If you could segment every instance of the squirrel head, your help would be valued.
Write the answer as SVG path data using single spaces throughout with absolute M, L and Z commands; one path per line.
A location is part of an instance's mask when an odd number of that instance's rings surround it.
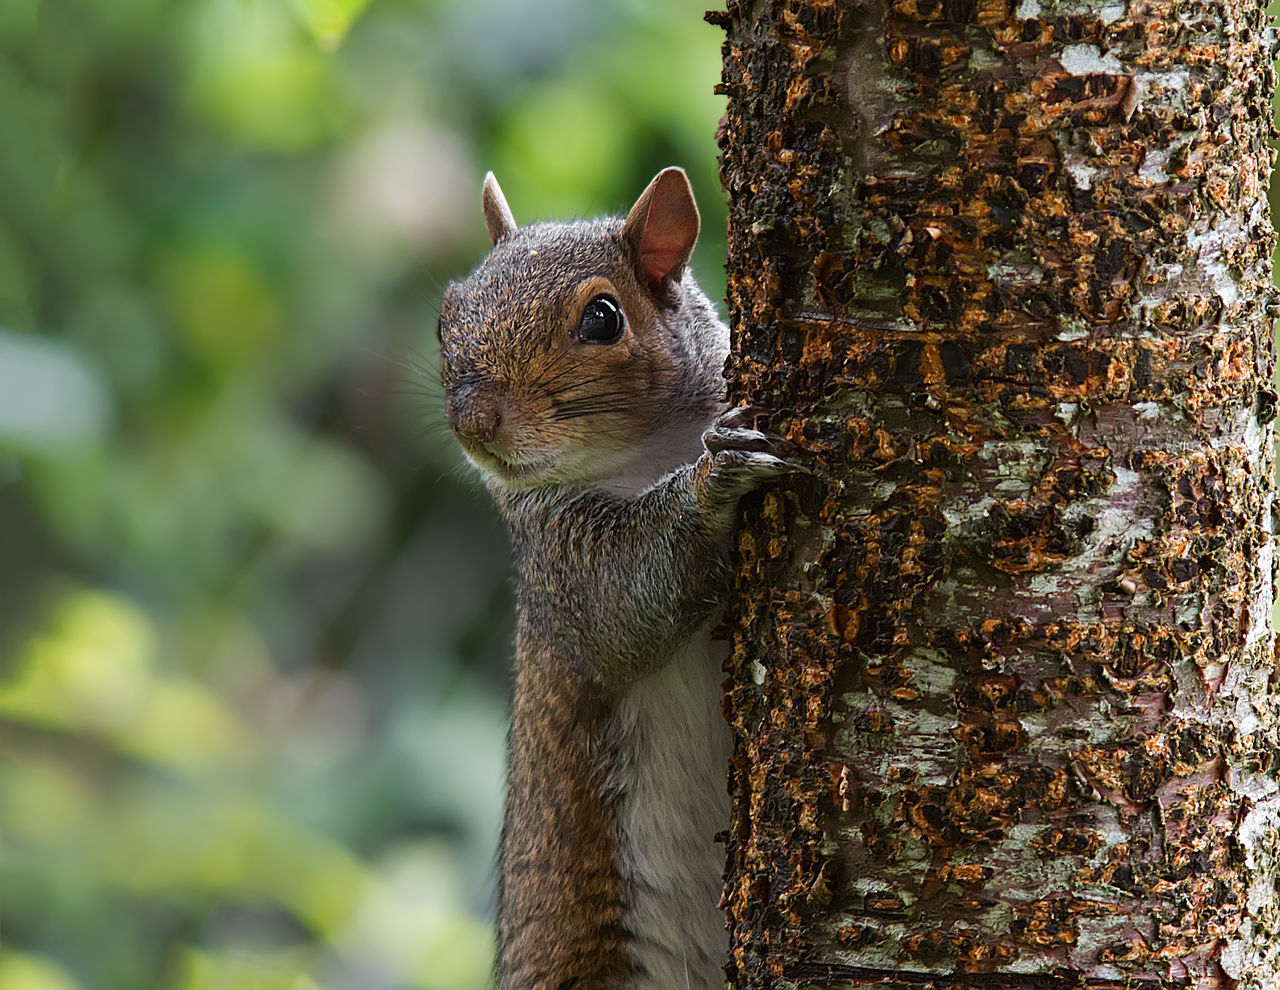
M 638 450 L 660 442 L 665 430 L 683 436 L 690 421 L 706 422 L 720 401 L 725 341 L 713 309 L 685 272 L 699 229 L 699 216 L 685 172 L 673 166 L 658 173 L 625 218 L 518 226 L 492 172 L 485 177 L 482 208 L 494 249 L 465 281 L 448 285 L 442 301 L 439 331 L 447 421 L 467 456 L 491 481 L 510 489 L 572 483 L 602 483 L 629 470 Z

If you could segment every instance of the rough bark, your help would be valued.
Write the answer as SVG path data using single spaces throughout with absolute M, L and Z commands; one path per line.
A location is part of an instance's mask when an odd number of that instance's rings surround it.
M 709 18 L 726 27 L 722 177 L 730 196 L 729 300 L 735 339 L 731 397 L 765 408 L 814 473 L 748 504 L 740 542 L 728 715 L 738 731 L 726 893 L 733 987 L 1263 988 L 1279 986 L 1277 689 L 1273 682 L 1273 448 L 1272 233 L 1266 199 L 1273 76 L 1268 25 L 1259 2 L 983 0 L 737 0 Z

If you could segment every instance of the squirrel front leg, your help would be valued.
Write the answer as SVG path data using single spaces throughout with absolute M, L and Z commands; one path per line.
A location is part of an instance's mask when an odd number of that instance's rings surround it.
M 607 688 L 625 685 L 659 668 L 676 644 L 686 640 L 717 608 L 726 577 L 726 546 L 738 497 L 788 469 L 768 436 L 746 425 L 743 409 L 729 410 L 703 433 L 704 452 L 697 461 L 673 471 L 634 497 L 618 497 L 591 490 L 565 492 L 548 489 L 499 493 L 499 500 L 511 525 L 520 572 L 520 636 L 556 646 L 558 654 L 581 666 L 581 673 Z

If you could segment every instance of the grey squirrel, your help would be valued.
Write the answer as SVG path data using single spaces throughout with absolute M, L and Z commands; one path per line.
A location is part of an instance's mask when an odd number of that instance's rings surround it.
M 721 714 L 722 644 L 714 652 L 710 629 L 723 595 L 729 534 L 739 496 L 788 469 L 773 440 L 751 426 L 751 410 L 725 410 L 723 370 L 729 333 L 686 269 L 701 223 L 684 171 L 668 167 L 654 178 L 625 218 L 517 226 L 492 172 L 483 183 L 483 211 L 494 249 L 466 280 L 446 287 L 439 326 L 446 419 L 467 456 L 481 472 L 511 534 L 517 569 L 516 674 L 500 870 L 498 973 L 503 990 L 709 990 L 722 987 L 727 938 L 719 909 L 723 856 L 712 837 L 729 824 L 725 777 L 732 739 Z

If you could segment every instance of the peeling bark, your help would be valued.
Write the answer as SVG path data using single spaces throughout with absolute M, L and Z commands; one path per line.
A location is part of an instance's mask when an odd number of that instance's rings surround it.
M 1274 361 L 1268 185 L 1273 79 L 1270 29 L 1260 3 L 1096 0 L 734 0 L 710 19 L 726 27 L 722 177 L 730 195 L 729 299 L 736 344 L 730 366 L 732 399 L 775 410 L 769 425 L 794 443 L 813 474 L 748 503 L 739 546 L 728 715 L 738 731 L 725 903 L 733 939 L 729 974 L 734 987 L 1273 988 L 1279 984 L 1280 702 L 1272 677 Z

